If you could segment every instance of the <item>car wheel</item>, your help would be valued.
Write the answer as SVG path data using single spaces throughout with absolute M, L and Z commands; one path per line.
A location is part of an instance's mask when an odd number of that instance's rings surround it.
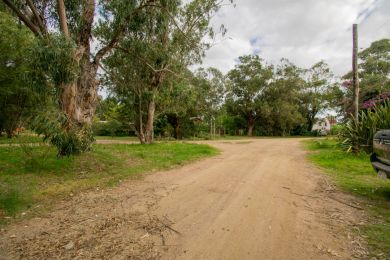
M 387 174 L 383 171 L 379 170 L 378 173 L 378 175 L 380 178 L 387 179 Z

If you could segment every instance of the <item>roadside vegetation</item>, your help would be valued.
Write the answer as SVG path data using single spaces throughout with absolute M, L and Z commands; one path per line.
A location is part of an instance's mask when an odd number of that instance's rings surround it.
M 202 145 L 178 143 L 154 143 L 170 140 L 237 139 L 243 136 L 312 136 L 332 134 L 342 137 L 339 145 L 334 141 L 309 142 L 309 148 L 318 151 L 309 156 L 315 163 L 327 169 L 329 173 L 342 188 L 367 199 L 370 211 L 378 215 L 378 222 L 366 228 L 365 233 L 374 248 L 389 252 L 389 183 L 377 178 L 371 168 L 368 157 L 372 150 L 372 136 L 379 129 L 390 129 L 390 39 L 377 40 L 358 54 L 360 87 L 359 104 L 359 120 L 352 118 L 353 106 L 352 72 L 347 73 L 341 79 L 333 74 L 328 64 L 321 60 L 303 69 L 285 58 L 273 64 L 252 53 L 238 57 L 234 67 L 225 74 L 215 68 L 198 68 L 207 52 L 216 41 L 216 35 L 226 36 L 227 29 L 222 25 L 216 25 L 211 21 L 225 5 L 236 5 L 234 0 L 198 0 L 188 1 L 166 0 L 104 1 L 46 0 L 20 1 L 2 0 L 0 6 L 0 214 L 9 217 L 28 209 L 32 211 L 45 208 L 58 198 L 73 195 L 83 190 L 115 184 L 121 179 L 157 169 L 163 169 L 218 153 L 215 149 Z M 95 139 L 136 141 L 143 145 L 95 144 Z M 17 135 L 22 130 L 31 131 L 29 135 Z M 98 89 L 103 89 L 106 97 L 98 96 Z M 324 122 L 327 128 L 317 127 L 319 122 Z M 345 153 L 353 147 L 354 154 Z
M 24 145 L 17 147 L 4 146 L 0 148 L 0 222 L 4 222 L 7 216 L 15 216 L 23 211 L 27 210 L 31 213 L 42 211 L 55 204 L 59 199 L 77 195 L 81 191 L 93 188 L 102 188 L 114 185 L 128 177 L 136 177 L 143 173 L 158 170 L 167 169 L 209 156 L 215 155 L 219 152 L 210 146 L 184 143 L 160 143 L 147 146 L 143 146 L 138 144 L 130 145 L 113 144 L 103 145 L 94 145 L 92 151 L 78 156 L 71 156 L 58 159 L 55 148 L 47 145 L 34 146 Z
M 380 259 L 388 259 L 390 255 L 390 181 L 379 177 L 373 169 L 370 162 L 369 155 L 363 152 L 358 154 L 348 153 L 340 145 L 336 139 L 320 139 L 305 141 L 306 147 L 313 152 L 309 154 L 309 159 L 317 165 L 325 169 L 325 172 L 333 179 L 335 183 L 345 191 L 349 192 L 361 198 L 365 203 L 364 207 L 369 216 L 369 223 L 361 230 L 362 234 L 367 240 L 372 252 L 372 256 L 380 256 Z
M 22 134 L 18 135 L 16 135 L 12 138 L 9 138 L 5 136 L 0 136 L 0 145 L 3 144 L 15 144 L 32 143 L 36 143 L 43 142 L 43 138 L 36 135 Z

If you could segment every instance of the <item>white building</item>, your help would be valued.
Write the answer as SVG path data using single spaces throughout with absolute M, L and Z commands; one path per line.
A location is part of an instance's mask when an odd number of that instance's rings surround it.
M 322 119 L 318 119 L 314 125 L 313 124 L 312 131 L 319 131 L 321 133 L 325 134 L 329 133 L 331 129 L 331 125 L 330 121 L 326 118 L 320 118 Z

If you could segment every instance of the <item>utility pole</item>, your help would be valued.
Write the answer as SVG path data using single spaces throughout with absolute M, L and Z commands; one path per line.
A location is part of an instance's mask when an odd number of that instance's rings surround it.
M 358 26 L 357 24 L 353 24 L 353 53 L 352 62 L 353 82 L 353 111 L 354 119 L 358 124 L 359 120 L 358 115 L 359 115 L 358 110 L 359 112 L 359 88 L 358 67 Z
M 353 84 L 353 112 L 355 127 L 358 127 L 359 119 L 359 88 L 358 67 L 358 26 L 357 24 L 353 24 L 353 49 L 352 62 Z M 355 134 L 353 138 L 352 143 L 353 152 L 356 153 L 359 151 L 359 145 L 358 136 Z

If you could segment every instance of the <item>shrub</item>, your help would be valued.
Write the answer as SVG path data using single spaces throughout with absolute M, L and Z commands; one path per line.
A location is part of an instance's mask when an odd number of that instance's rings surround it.
M 40 135 L 44 136 L 43 140 L 48 141 L 57 148 L 58 153 L 56 154 L 60 157 L 79 154 L 86 151 L 90 150 L 92 145 L 94 141 L 93 133 L 91 127 L 82 127 L 78 125 L 71 125 L 67 124 L 67 119 L 65 115 L 60 112 L 53 110 L 55 111 L 49 111 L 45 113 L 42 113 L 35 117 L 31 124 L 33 130 L 34 130 Z
M 344 125 L 338 124 L 334 125 L 331 126 L 330 135 L 334 135 L 337 136 L 342 132 Z
M 342 144 L 346 149 L 351 150 L 353 146 L 355 139 L 359 149 L 362 149 L 368 153 L 371 153 L 373 148 L 373 137 L 376 132 L 381 129 L 390 129 L 390 101 L 388 101 L 379 106 L 375 106 L 371 109 L 359 111 L 359 121 L 356 125 L 356 120 L 351 119 L 341 131 Z

